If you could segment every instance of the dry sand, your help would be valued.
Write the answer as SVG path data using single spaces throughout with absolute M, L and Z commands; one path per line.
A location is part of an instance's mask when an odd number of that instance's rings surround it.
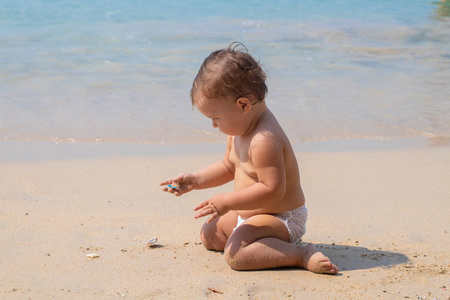
M 423 298 L 448 300 L 450 293 L 450 147 L 429 147 L 407 150 L 311 153 L 297 152 L 309 214 L 304 242 L 316 244 L 341 270 L 338 276 L 318 275 L 296 268 L 261 271 L 238 272 L 229 268 L 220 253 L 204 250 L 198 236 L 203 220 L 194 220 L 192 207 L 213 194 L 231 189 L 230 185 L 210 190 L 196 191 L 179 198 L 161 191 L 158 182 L 181 171 L 193 171 L 220 158 L 222 154 L 202 155 L 154 155 L 145 157 L 12 161 L 4 158 L 0 165 L 0 299 L 114 299 L 118 298 L 141 299 L 413 299 Z M 152 237 L 158 237 L 158 244 L 151 249 L 144 243 Z M 98 258 L 88 259 L 86 254 L 98 253 Z

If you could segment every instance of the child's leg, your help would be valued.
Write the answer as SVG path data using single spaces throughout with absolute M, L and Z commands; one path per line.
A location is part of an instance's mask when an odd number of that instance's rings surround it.
M 300 267 L 317 273 L 337 274 L 338 268 L 330 262 L 330 260 L 321 253 L 317 251 L 315 247 L 311 245 L 302 247 L 289 243 L 289 234 L 287 229 L 283 223 L 276 217 L 271 215 L 257 215 L 248 219 L 231 234 L 225 247 L 225 256 L 229 265 L 234 269 L 241 270 L 249 270 L 268 269 L 282 267 Z
M 210 250 L 223 251 L 228 238 L 232 233 L 234 228 L 236 227 L 238 215 L 235 211 L 230 211 L 222 216 L 214 220 L 210 224 L 204 223 L 204 224 L 201 230 L 201 239 L 203 244 L 206 248 Z

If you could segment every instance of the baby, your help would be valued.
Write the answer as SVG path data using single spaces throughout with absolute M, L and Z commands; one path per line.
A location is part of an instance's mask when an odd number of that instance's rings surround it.
M 229 48 L 212 52 L 204 61 L 193 83 L 191 94 L 192 103 L 203 115 L 212 120 L 212 126 L 227 135 L 227 148 L 223 159 L 195 173 L 182 173 L 160 183 L 164 190 L 178 196 L 196 189 L 216 187 L 234 180 L 234 191 L 215 195 L 194 208 L 197 212 L 195 218 L 209 216 L 201 231 L 201 239 L 204 246 L 209 250 L 223 251 L 227 262 L 231 268 L 238 270 L 254 270 L 284 267 L 300 267 L 316 273 L 337 274 L 339 269 L 312 245 L 302 246 L 296 245 L 304 235 L 307 212 L 304 195 L 301 187 L 298 165 L 290 142 L 274 116 L 266 105 L 265 99 L 267 91 L 266 76 L 258 62 L 250 55 L 242 44 L 232 43 Z M 244 50 L 237 50 L 240 45 Z

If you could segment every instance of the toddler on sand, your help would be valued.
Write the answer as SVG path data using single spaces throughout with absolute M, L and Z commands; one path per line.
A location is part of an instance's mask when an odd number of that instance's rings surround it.
M 237 270 L 253 270 L 283 267 L 300 267 L 316 273 L 337 274 L 338 268 L 312 245 L 302 246 L 297 245 L 304 233 L 307 214 L 304 195 L 300 183 L 298 164 L 290 142 L 274 116 L 266 105 L 265 99 L 267 91 L 266 76 L 258 62 L 250 55 L 242 44 L 234 43 L 228 48 L 212 52 L 204 61 L 193 83 L 191 94 L 192 103 L 203 115 L 212 120 L 212 125 L 228 136 L 226 152 L 223 159 L 195 173 L 183 173 L 159 183 L 161 186 L 174 185 L 162 189 L 178 196 L 196 189 L 202 189 L 216 187 L 234 180 L 234 191 L 216 195 L 193 208 L 196 212 L 195 218 L 209 216 L 201 231 L 201 239 L 204 246 L 211 250 L 224 251 L 226 260 L 230 267 Z M 244 50 L 238 50 L 241 46 Z

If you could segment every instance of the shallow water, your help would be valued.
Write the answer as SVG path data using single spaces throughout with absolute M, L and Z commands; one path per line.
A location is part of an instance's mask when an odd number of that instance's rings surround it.
M 236 40 L 244 43 L 268 73 L 269 96 L 266 101 L 294 143 L 322 140 L 429 138 L 450 137 L 450 24 L 448 2 L 408 1 L 293 1 L 255 1 L 248 3 L 233 1 L 162 1 L 155 5 L 146 1 L 132 1 L 7 0 L 0 2 L 0 140 L 40 140 L 96 142 L 111 141 L 158 144 L 178 144 L 202 142 L 224 142 L 224 136 L 210 125 L 210 121 L 191 107 L 189 96 L 190 85 L 203 59 L 212 51 L 224 47 Z

